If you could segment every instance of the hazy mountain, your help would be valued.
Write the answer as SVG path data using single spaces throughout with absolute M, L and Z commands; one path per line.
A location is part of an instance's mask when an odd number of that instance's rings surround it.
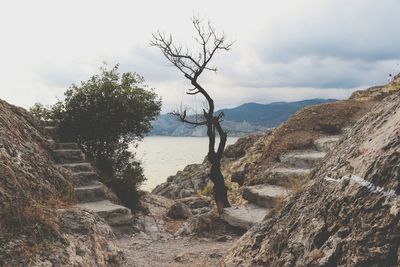
M 225 119 L 228 120 L 237 122 L 246 121 L 253 125 L 258 125 L 271 128 L 271 127 L 275 127 L 285 121 L 293 114 L 298 110 L 305 106 L 314 105 L 323 103 L 337 101 L 333 99 L 309 99 L 311 100 L 306 100 L 294 102 L 276 102 L 268 104 L 248 103 L 239 106 L 231 109 L 222 109 L 225 115 Z
M 305 106 L 336 101 L 333 99 L 312 99 L 293 102 L 276 102 L 268 104 L 248 103 L 229 109 L 223 109 L 216 112 L 217 113 L 221 111 L 225 114 L 224 120 L 222 124 L 224 128 L 228 130 L 231 135 L 239 136 L 250 133 L 261 132 L 267 131 L 269 129 L 277 126 L 288 119 L 293 114 L 298 110 Z M 167 114 L 163 114 L 156 120 L 152 122 L 153 129 L 150 133 L 150 135 L 183 136 L 206 136 L 206 127 L 194 127 L 190 125 L 184 124 L 178 121 L 172 116 Z

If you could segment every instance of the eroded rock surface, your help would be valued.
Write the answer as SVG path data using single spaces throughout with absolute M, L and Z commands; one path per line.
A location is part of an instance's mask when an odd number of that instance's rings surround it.
M 113 234 L 107 224 L 99 217 L 94 214 L 73 207 L 73 189 L 74 177 L 63 168 L 56 165 L 51 149 L 55 145 L 49 139 L 45 131 L 39 124 L 26 110 L 10 105 L 0 99 L 0 266 L 120 266 L 124 260 L 121 252 L 113 243 Z M 75 151 L 75 147 L 59 147 L 55 149 L 67 149 L 65 153 L 56 152 L 56 157 L 62 162 L 66 153 L 75 159 L 82 159 L 83 155 Z
M 399 133 L 400 117 L 400 93 L 388 97 L 354 125 L 327 156 L 303 191 L 293 195 L 279 212 L 270 214 L 259 224 L 250 229 L 229 252 L 223 262 L 228 266 L 400 266 L 400 260 L 400 196 L 400 137 Z

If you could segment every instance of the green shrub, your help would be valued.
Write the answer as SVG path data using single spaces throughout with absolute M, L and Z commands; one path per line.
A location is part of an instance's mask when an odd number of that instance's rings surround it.
M 32 114 L 35 117 L 39 120 L 43 122 L 48 122 L 53 121 L 52 114 L 53 114 L 52 111 L 51 107 L 47 106 L 47 107 L 39 103 L 35 103 L 29 110 Z
M 161 106 L 161 99 L 145 83 L 144 77 L 130 72 L 119 74 L 117 65 L 108 70 L 105 65 L 101 69 L 100 74 L 94 75 L 88 81 L 83 81 L 78 85 L 73 84 L 65 93 L 65 99 L 50 107 L 45 107 L 39 104 L 35 105 L 31 110 L 37 117 L 45 121 L 51 121 L 57 123 L 60 140 L 77 142 L 83 147 L 87 154 L 91 157 L 103 174 L 104 182 L 111 187 L 124 203 L 130 207 L 134 207 L 132 199 L 137 195 L 136 188 L 144 179 L 142 169 L 139 164 L 133 160 L 134 155 L 128 149 L 130 144 L 141 139 L 145 134 L 151 130 L 151 123 L 159 114 Z

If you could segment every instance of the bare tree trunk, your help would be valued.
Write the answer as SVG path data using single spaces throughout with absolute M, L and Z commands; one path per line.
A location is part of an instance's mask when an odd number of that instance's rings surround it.
M 223 214 L 223 209 L 230 206 L 227 195 L 227 188 L 225 184 L 224 178 L 221 171 L 221 161 L 226 143 L 227 138 L 227 134 L 225 133 L 220 125 L 218 118 L 214 117 L 214 118 L 208 120 L 207 127 L 208 127 L 207 134 L 209 138 L 209 145 L 208 160 L 211 165 L 209 177 L 214 185 L 213 189 L 214 193 L 214 199 L 215 199 L 219 214 Z M 220 138 L 218 149 L 216 154 L 215 150 L 215 129 L 218 131 Z
M 188 124 L 196 126 L 207 126 L 207 134 L 209 139 L 208 160 L 211 165 L 209 177 L 214 185 L 214 196 L 218 209 L 219 214 L 222 214 L 224 207 L 230 207 L 227 195 L 227 188 L 221 170 L 221 161 L 225 147 L 227 138 L 227 134 L 222 128 L 220 123 L 224 114 L 222 112 L 214 117 L 214 102 L 208 93 L 198 82 L 199 76 L 206 70 L 216 72 L 218 68 L 207 66 L 215 53 L 220 50 L 229 51 L 233 43 L 226 41 L 224 34 L 218 35 L 209 22 L 205 28 L 199 18 L 193 17 L 192 22 L 197 34 L 195 39 L 200 46 L 200 50 L 197 56 L 193 56 L 189 51 L 173 44 L 172 36 L 167 37 L 163 34 L 159 33 L 153 35 L 152 45 L 160 48 L 164 55 L 174 66 L 178 68 L 191 83 L 195 87 L 187 91 L 187 95 L 195 95 L 200 94 L 204 96 L 208 105 L 208 110 L 203 110 L 204 120 L 198 121 L 198 117 L 194 120 L 188 119 L 186 115 L 186 110 L 179 112 L 170 113 L 175 116 L 181 121 Z M 217 153 L 215 150 L 215 142 L 216 130 L 220 138 Z
M 222 214 L 224 208 L 229 207 L 230 207 L 230 204 L 227 197 L 227 188 L 225 185 L 224 178 L 221 171 L 220 166 L 220 162 L 215 159 L 210 161 L 211 165 L 209 177 L 211 181 L 212 181 L 214 185 L 213 189 L 214 193 L 214 198 L 216 202 L 219 214 Z

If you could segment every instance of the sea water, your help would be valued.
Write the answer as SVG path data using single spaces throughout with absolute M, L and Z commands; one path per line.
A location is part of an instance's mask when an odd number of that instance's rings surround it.
M 168 176 L 176 174 L 176 172 L 183 169 L 186 165 L 196 163 L 202 163 L 208 151 L 208 137 L 180 137 L 158 136 L 150 136 L 144 138 L 143 142 L 140 142 L 137 148 L 132 150 L 136 152 L 136 159 L 142 162 L 144 173 L 147 178 L 147 180 L 142 184 L 141 189 L 149 191 L 153 189 L 159 184 L 165 182 Z M 228 137 L 227 141 L 227 145 L 232 144 L 237 141 L 238 137 Z M 218 146 L 218 137 L 216 143 Z

